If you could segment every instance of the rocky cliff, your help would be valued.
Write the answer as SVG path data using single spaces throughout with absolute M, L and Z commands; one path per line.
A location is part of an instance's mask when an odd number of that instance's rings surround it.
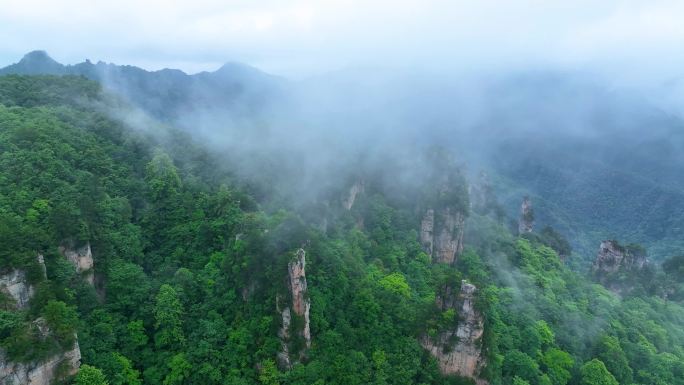
M 342 200 L 343 206 L 346 210 L 351 210 L 358 194 L 363 193 L 365 189 L 364 183 L 358 179 L 350 188 L 348 192 L 346 197 Z
M 310 345 L 309 316 L 310 302 L 308 298 L 306 277 L 305 272 L 306 259 L 305 258 L 305 251 L 302 249 L 298 249 L 295 260 L 291 261 L 288 265 L 289 278 L 290 282 L 290 291 L 292 298 L 292 306 L 295 314 L 301 317 L 305 320 L 304 326 L 302 333 L 306 341 L 307 347 L 311 346 Z
M 456 300 L 445 298 L 438 299 L 438 305 L 443 306 L 454 306 L 459 316 L 458 324 L 454 327 L 439 334 L 436 338 L 424 337 L 421 342 L 424 348 L 428 350 L 437 360 L 441 371 L 445 374 L 455 374 L 473 379 L 479 384 L 487 384 L 484 380 L 478 378 L 479 372 L 484 364 L 480 343 L 484 330 L 484 320 L 482 316 L 474 307 L 474 299 L 477 288 L 464 280 L 461 284 L 459 296 Z
M 28 307 L 30 300 L 34 293 L 34 288 L 27 281 L 25 272 L 22 270 L 14 269 L 4 274 L 0 275 L 0 291 L 10 297 L 14 302 L 17 309 L 24 309 Z
M 463 250 L 463 240 L 465 225 L 465 216 L 460 212 L 449 207 L 445 207 L 437 211 L 433 209 L 427 209 L 421 221 L 420 240 L 424 250 L 427 253 L 432 257 L 433 262 L 453 264 L 458 256 Z
M 22 363 L 18 363 L 7 360 L 4 352 L 0 350 L 0 384 L 7 385 L 50 385 L 60 379 L 75 375 L 78 371 L 80 364 L 81 354 L 77 341 L 74 346 L 69 350 L 59 354 L 50 357 L 40 362 Z
M 518 223 L 518 233 L 521 234 L 529 233 L 533 231 L 534 219 L 534 212 L 532 207 L 532 203 L 529 197 L 524 197 L 521 205 L 520 216 Z
M 288 263 L 288 288 L 292 304 L 281 309 L 278 302 L 277 307 L 282 319 L 282 325 L 278 335 L 281 340 L 281 351 L 278 356 L 279 363 L 283 367 L 290 368 L 294 362 L 300 360 L 304 357 L 306 350 L 311 346 L 310 323 L 309 317 L 310 305 L 310 301 L 308 297 L 306 275 L 305 271 L 306 263 L 305 251 L 298 248 L 295 258 Z M 294 335 L 303 340 L 304 346 L 299 351 L 299 359 L 293 360 L 291 356 L 291 345 Z M 298 317 L 301 322 L 293 323 L 293 316 Z
M 67 350 L 36 362 L 17 362 L 9 360 L 5 352 L 0 348 L 0 385 L 49 385 L 68 377 L 74 375 L 78 372 L 81 357 L 80 348 L 76 339 L 75 345 Z M 21 310 L 26 309 L 34 293 L 34 287 L 27 281 L 26 272 L 16 269 L 0 276 L 0 289 L 11 297 L 16 303 L 16 309 Z M 50 335 L 50 331 L 44 319 L 38 318 L 30 324 L 44 340 Z M 46 273 L 43 255 L 38 255 L 37 260 L 42 276 L 46 279 Z
M 3 274 L 0 274 L 0 293 L 3 293 L 11 299 L 14 303 L 14 308 L 21 310 L 25 309 L 29 306 L 29 302 L 33 295 L 35 290 L 32 284 L 28 282 L 27 276 L 25 271 L 20 269 L 12 269 Z M 39 254 L 36 258 L 36 261 L 43 280 L 47 278 L 43 255 Z
M 93 270 L 94 262 L 89 241 L 84 246 L 77 248 L 67 244 L 60 246 L 59 249 L 60 253 L 68 260 L 72 263 L 78 273 L 83 275 L 84 279 L 92 285 L 94 284 L 94 274 Z
M 420 241 L 424 251 L 431 256 L 433 255 L 434 243 L 434 209 L 427 209 L 421 221 L 420 237 Z
M 648 264 L 648 260 L 645 252 L 629 246 L 626 247 L 621 245 L 615 240 L 606 240 L 601 242 L 597 256 L 592 266 L 593 272 L 610 273 L 614 273 L 620 270 L 639 270 L 644 268 Z

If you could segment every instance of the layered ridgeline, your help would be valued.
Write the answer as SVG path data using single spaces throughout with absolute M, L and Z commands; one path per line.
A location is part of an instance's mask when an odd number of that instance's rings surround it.
M 665 270 L 640 262 L 641 248 L 616 246 L 611 249 L 630 251 L 621 257 L 595 245 L 597 260 L 594 276 L 583 276 L 566 268 L 558 254 L 569 257 L 569 244 L 556 232 L 535 223 L 543 210 L 532 197 L 512 219 L 506 217 L 485 177 L 469 182 L 449 152 L 433 147 L 402 148 L 399 156 L 358 163 L 354 168 L 334 167 L 309 203 L 292 202 L 242 176 L 227 159 L 198 145 L 188 135 L 150 119 L 120 119 L 138 114 L 125 100 L 104 92 L 97 83 L 80 77 L 20 76 L 0 76 L 0 280 L 2 307 L 0 314 L 0 383 L 41 384 L 62 380 L 82 384 L 362 384 L 682 384 L 684 379 L 683 282 L 681 257 L 668 260 Z M 652 279 L 634 280 L 625 277 L 641 277 L 646 264 Z M 508 221 L 520 219 L 521 226 L 511 229 Z M 606 282 L 609 290 L 593 282 Z
M 288 175 L 307 165 L 297 180 L 310 179 L 299 185 L 309 185 L 329 173 L 330 165 L 345 157 L 358 158 L 368 155 L 368 151 L 350 156 L 350 150 L 364 148 L 373 142 L 401 142 L 390 152 L 399 153 L 410 144 L 428 145 L 437 142 L 448 148 L 458 148 L 460 158 L 470 164 L 472 172 L 486 166 L 503 207 L 512 218 L 517 215 L 521 196 L 530 195 L 539 209 L 537 223 L 540 229 L 549 224 L 566 236 L 582 260 L 578 267 L 588 269 L 597 244 L 606 239 L 622 239 L 644 245 L 656 261 L 681 253 L 684 236 L 684 155 L 684 127 L 681 118 L 660 108 L 650 95 L 612 85 L 608 81 L 580 73 L 537 72 L 459 80 L 416 74 L 346 70 L 298 82 L 286 81 L 244 65 L 229 63 L 215 71 L 189 75 L 177 70 L 146 71 L 136 67 L 86 61 L 75 65 L 61 65 L 39 50 L 26 55 L 17 63 L 0 69 L 0 74 L 32 74 L 81 75 L 102 83 L 154 117 L 180 127 L 216 147 L 234 164 L 250 160 L 236 169 L 248 169 L 260 158 L 259 171 L 240 176 L 281 192 L 295 188 Z M 310 194 L 310 189 L 288 192 L 295 197 Z M 653 86 L 655 95 L 672 90 Z M 347 146 L 342 155 L 330 149 Z M 310 165 L 325 164 L 322 170 Z
M 230 112 L 229 116 L 236 120 L 267 109 L 284 84 L 284 80 L 239 63 L 227 63 L 215 72 L 204 72 L 193 75 L 188 75 L 181 71 L 168 69 L 150 72 L 134 66 L 118 65 L 101 62 L 93 63 L 88 60 L 74 65 L 64 65 L 53 60 L 45 51 L 34 51 L 27 54 L 17 63 L 0 69 L 0 75 L 12 74 L 31 75 L 68 75 L 83 76 L 101 83 L 110 89 L 122 95 L 158 119 L 177 122 L 183 120 L 184 115 L 198 113 L 204 110 L 208 110 L 215 114 L 219 110 Z M 221 117 L 228 118 L 228 114 Z

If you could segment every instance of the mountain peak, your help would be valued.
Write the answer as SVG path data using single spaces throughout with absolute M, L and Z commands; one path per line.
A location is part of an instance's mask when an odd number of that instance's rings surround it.
M 29 63 L 41 63 L 39 62 L 59 64 L 55 60 L 50 57 L 46 51 L 42 50 L 34 50 L 24 55 L 20 62 Z
M 225 76 L 238 76 L 243 77 L 248 76 L 254 78 L 262 78 L 266 77 L 270 78 L 275 77 L 255 67 L 240 62 L 230 61 L 225 63 L 218 69 L 214 72 L 210 73 Z
M 46 51 L 40 50 L 36 50 L 25 54 L 21 60 L 17 63 L 4 68 L 0 69 L 0 74 L 64 74 L 64 66 L 53 59 L 48 55 Z

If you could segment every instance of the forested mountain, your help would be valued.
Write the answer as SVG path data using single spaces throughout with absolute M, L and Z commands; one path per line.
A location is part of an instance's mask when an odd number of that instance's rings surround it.
M 681 184 L 677 184 L 676 142 L 648 165 L 634 160 L 653 155 L 654 142 L 630 151 L 631 158 L 615 150 L 580 173 L 567 174 L 585 155 L 558 135 L 551 145 L 567 145 L 564 152 L 536 149 L 534 134 L 519 129 L 520 138 L 492 142 L 491 151 L 509 155 L 509 161 L 484 162 L 491 176 L 473 177 L 463 163 L 475 159 L 454 141 L 466 135 L 464 129 L 428 138 L 422 125 L 411 130 L 389 124 L 383 128 L 397 135 L 378 143 L 356 123 L 361 114 L 331 121 L 330 131 L 308 131 L 321 122 L 319 116 L 284 115 L 285 107 L 263 108 L 261 95 L 273 103 L 300 97 L 299 90 L 284 96 L 281 82 L 244 68 L 226 67 L 215 73 L 188 76 L 174 71 L 151 72 L 102 64 L 63 66 L 36 52 L 0 76 L 0 381 L 7 383 L 144 384 L 510 384 L 521 385 L 684 384 L 684 277 L 679 237 Z M 241 79 L 256 109 L 240 109 L 213 103 L 210 108 L 247 117 L 226 122 L 232 132 L 215 134 L 200 126 L 208 110 L 192 90 L 206 77 L 214 90 L 232 101 L 234 90 L 214 81 L 218 75 Z M 598 232 L 618 238 L 595 243 L 590 254 L 570 247 L 594 239 L 581 234 Z M 651 251 L 632 242 L 661 244 L 662 266 L 647 256 Z M 613 175 L 614 162 L 634 162 L 625 174 Z M 667 132 L 679 122 L 648 119 Z M 586 200 L 602 196 L 614 185 L 614 194 L 585 206 Z M 639 234 L 619 230 L 632 228 L 631 219 L 643 225 Z M 638 203 L 652 208 L 647 215 L 633 205 Z M 533 195 L 519 215 L 524 194 Z M 415 111 L 406 111 L 407 122 L 415 122 Z M 120 77 L 105 79 L 103 67 Z M 674 160 L 670 168 L 660 167 L 663 159 Z M 204 127 L 221 127 L 219 117 Z M 614 178 L 601 185 L 603 172 Z M 568 227 L 544 227 L 562 221 Z M 354 126 L 339 133 L 338 124 Z M 558 155 L 574 153 L 572 160 Z
M 269 107 L 271 100 L 275 98 L 285 80 L 264 73 L 255 68 L 237 63 L 227 63 L 215 72 L 204 72 L 193 75 L 188 75 L 179 70 L 166 69 L 158 71 L 147 71 L 138 67 L 126 65 L 121 66 L 102 62 L 93 63 L 88 60 L 74 65 L 63 65 L 53 60 L 45 51 L 32 51 L 24 56 L 18 63 L 0 69 L 0 75 L 7 74 L 42 75 L 80 75 L 99 82 L 128 99 L 156 118 L 165 121 L 177 122 L 182 120 L 184 114 L 204 110 L 214 111 L 218 109 L 230 111 L 232 118 L 237 119 L 241 116 L 254 114 Z
M 680 177 L 684 171 L 684 126 L 681 118 L 634 90 L 612 87 L 591 78 L 553 75 L 539 77 L 523 76 L 496 90 L 500 93 L 491 97 L 492 109 L 500 112 L 488 126 L 499 139 L 487 140 L 486 151 L 492 156 L 487 161 L 504 180 L 499 192 L 510 208 L 517 210 L 520 197 L 509 192 L 517 187 L 534 196 L 539 210 L 539 221 L 553 226 L 570 238 L 576 249 L 592 255 L 601 239 L 619 238 L 643 244 L 654 259 L 662 259 L 681 251 L 684 235 L 684 180 Z
M 435 142 L 457 149 L 460 161 L 467 164 L 468 172 L 475 175 L 485 168 L 508 214 L 515 217 L 521 195 L 532 195 L 539 209 L 537 224 L 553 226 L 566 236 L 577 251 L 581 266 L 587 267 L 601 239 L 620 238 L 645 245 L 654 259 L 661 260 L 677 253 L 684 247 L 684 185 L 680 176 L 684 173 L 684 129 L 682 120 L 635 90 L 619 88 L 589 74 L 540 71 L 464 81 L 425 77 L 418 74 L 365 71 L 341 71 L 298 82 L 287 81 L 242 64 L 228 63 L 216 71 L 189 75 L 177 70 L 146 71 L 136 67 L 86 61 L 75 65 L 61 65 L 42 51 L 33 51 L 16 63 L 0 70 L 0 74 L 78 74 L 101 82 L 106 89 L 122 96 L 154 118 L 183 129 L 201 142 L 206 142 L 238 164 L 249 158 L 251 162 L 236 168 L 250 170 L 243 178 L 258 179 L 252 168 L 269 171 L 258 183 L 267 187 L 275 184 L 281 193 L 291 188 L 293 177 L 318 179 L 318 173 L 329 173 L 312 163 L 345 163 L 341 170 L 362 156 L 367 142 L 388 142 L 379 150 L 397 153 L 415 142 L 427 146 Z M 311 159 L 292 161 L 291 150 Z M 320 153 L 319 147 L 335 142 L 333 150 Z M 304 163 L 307 172 L 295 175 Z M 294 191 L 283 194 L 300 195 L 308 192 Z M 256 157 L 265 161 L 254 167 Z

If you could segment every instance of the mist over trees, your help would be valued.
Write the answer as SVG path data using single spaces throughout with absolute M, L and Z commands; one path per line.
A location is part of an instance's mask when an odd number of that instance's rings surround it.
M 9 276 L 20 270 L 32 292 L 26 307 L 2 290 L 0 333 L 3 362 L 31 364 L 48 360 L 78 345 L 82 359 L 79 374 L 55 371 L 55 378 L 76 384 L 467 384 L 684 384 L 684 349 L 681 260 L 684 202 L 682 179 L 684 135 L 680 118 L 591 76 L 561 73 L 508 74 L 488 79 L 448 79 L 412 73 L 335 73 L 301 82 L 277 78 L 243 65 L 229 64 L 214 72 L 189 75 L 173 70 L 149 72 L 133 67 L 87 62 L 66 67 L 36 51 L 0 73 L 0 272 Z M 614 271 L 591 270 L 602 239 L 620 239 L 627 246 L 611 257 L 644 257 L 644 269 L 617 263 Z M 523 195 L 534 201 L 534 231 L 520 235 L 516 225 Z M 92 271 L 67 257 L 86 258 L 85 248 L 92 251 Z M 465 363 L 443 363 L 441 357 L 461 357 Z

